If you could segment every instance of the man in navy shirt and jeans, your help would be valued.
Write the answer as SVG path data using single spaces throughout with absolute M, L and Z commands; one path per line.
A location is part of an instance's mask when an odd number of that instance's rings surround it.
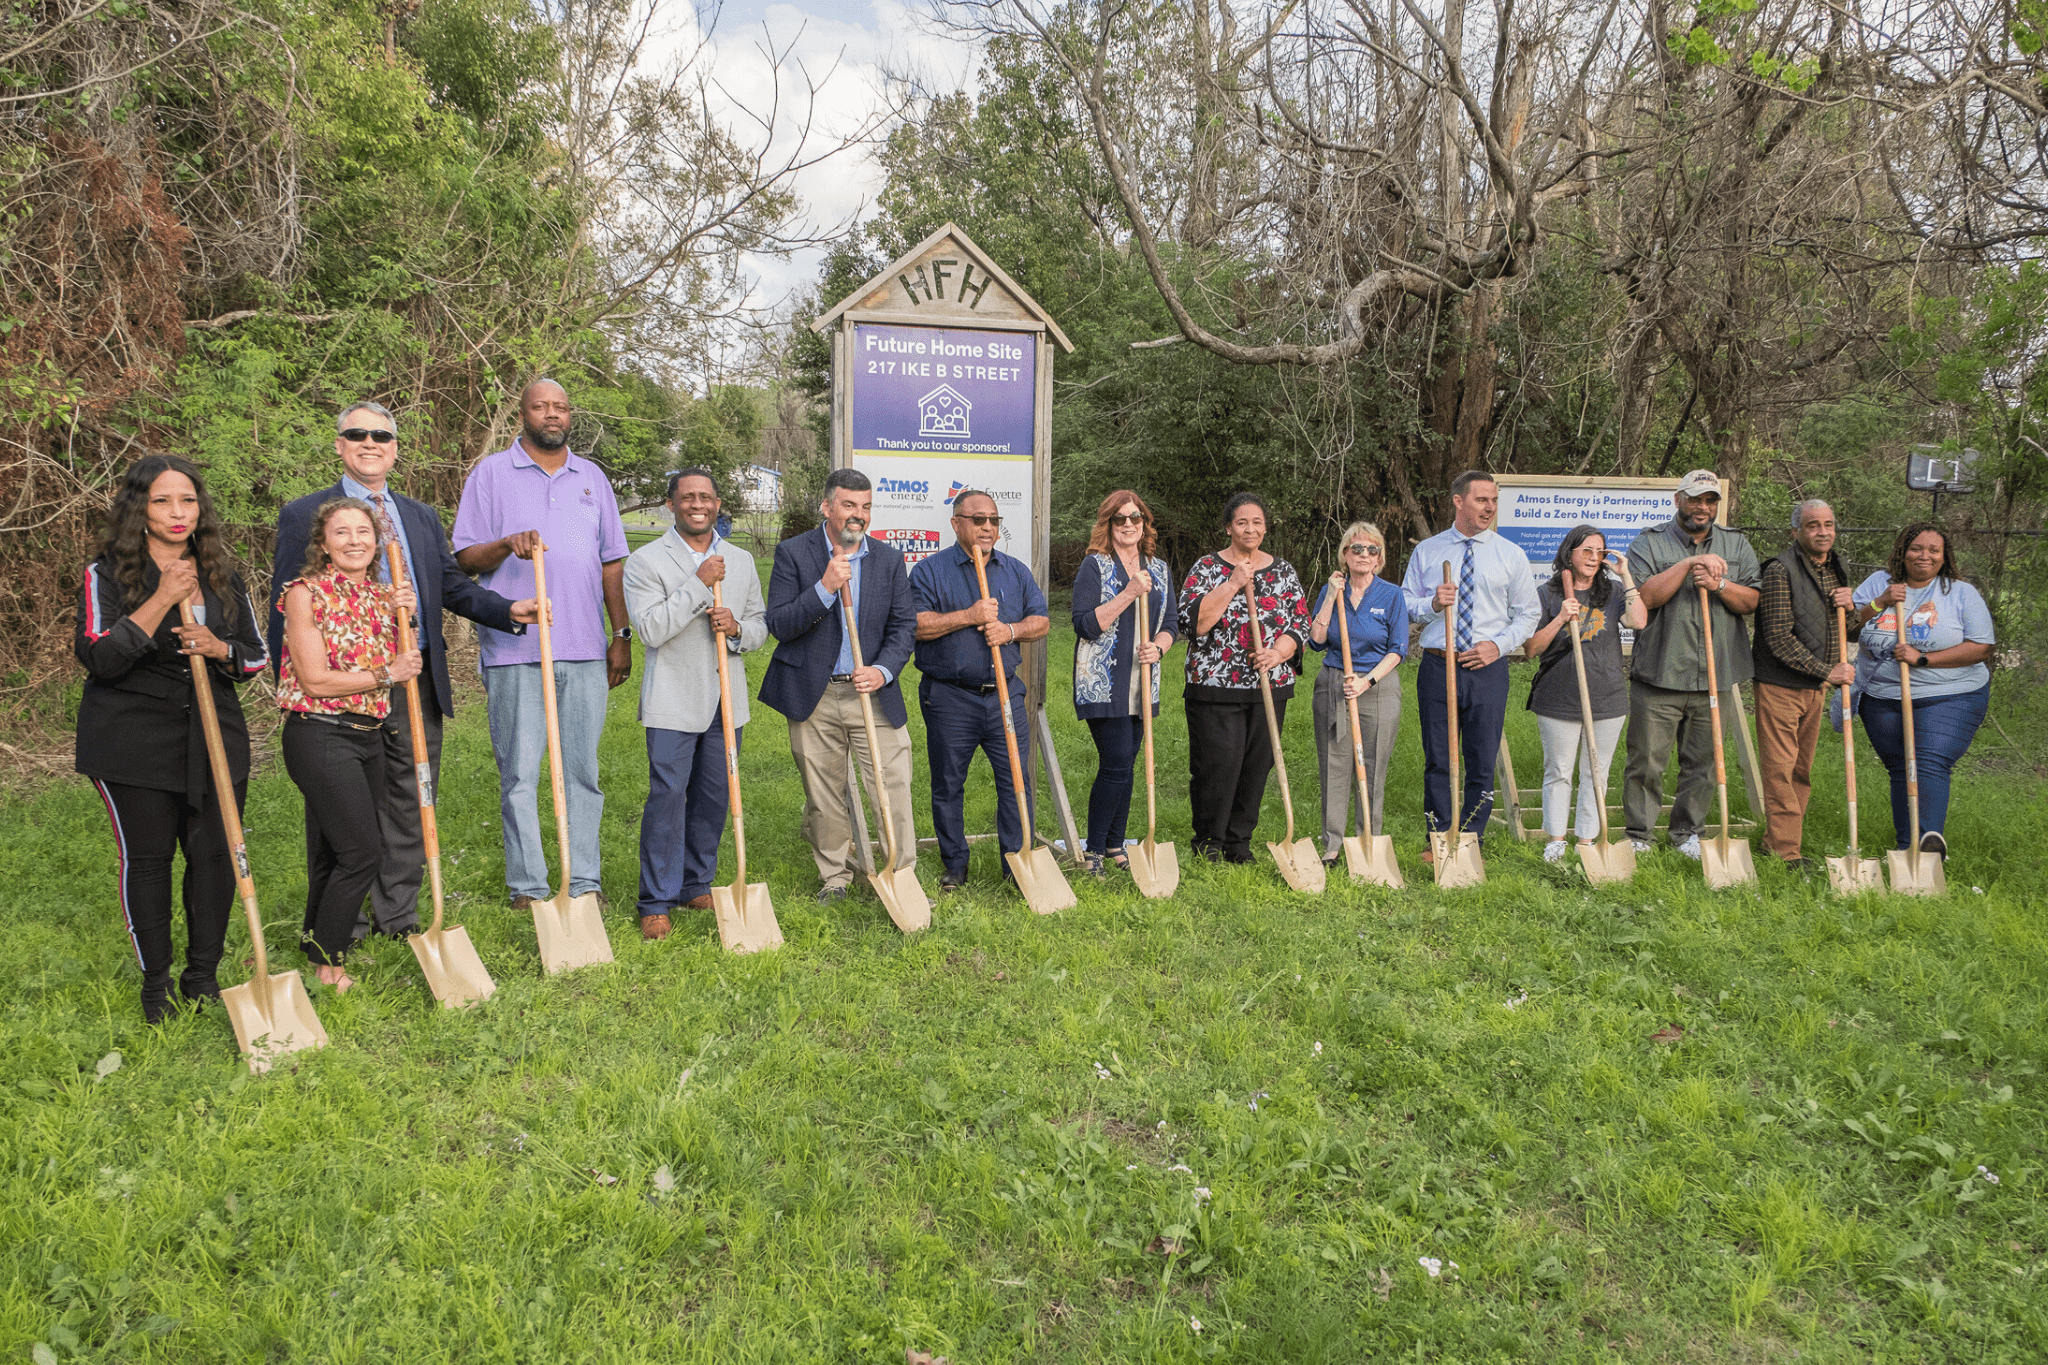
M 918 694 L 926 726 L 934 824 L 942 861 L 941 892 L 956 889 L 965 883 L 969 854 L 964 825 L 964 784 L 976 748 L 986 753 L 996 781 L 998 843 L 1003 854 L 1026 851 L 1026 838 L 1012 782 L 991 647 L 999 648 L 1021 760 L 1028 766 L 1029 746 L 1024 687 L 1016 675 L 1021 659 L 1020 643 L 1044 638 L 1050 626 L 1045 599 L 1027 564 L 994 549 L 1002 524 L 992 495 L 968 489 L 955 497 L 952 520 L 957 544 L 923 560 L 911 570 L 909 581 L 917 608 L 915 657 L 922 675 Z M 975 568 L 976 551 L 985 556 L 990 597 L 981 594 Z

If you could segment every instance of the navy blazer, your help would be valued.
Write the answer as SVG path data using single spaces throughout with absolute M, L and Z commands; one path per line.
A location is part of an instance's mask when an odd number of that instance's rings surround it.
M 445 528 L 432 508 L 387 486 L 404 526 L 420 579 L 412 585 L 420 603 L 418 641 L 423 657 L 423 696 L 445 716 L 454 714 L 442 624 L 444 610 L 501 631 L 523 634 L 525 627 L 511 619 L 512 602 L 474 582 L 456 563 Z M 345 496 L 340 483 L 292 501 L 281 510 L 274 559 L 267 639 L 274 678 L 282 657 L 284 619 L 276 598 L 283 585 L 298 577 L 305 560 L 313 517 L 324 503 Z M 431 561 L 438 550 L 438 573 Z
M 778 543 L 767 598 L 767 626 L 778 642 L 759 694 L 763 702 L 795 723 L 808 718 L 825 692 L 844 637 L 843 610 L 836 601 L 828 608 L 814 591 L 831 556 L 825 536 L 817 529 Z M 873 695 L 889 725 L 900 729 L 908 722 L 899 682 L 914 647 L 916 613 L 901 552 L 877 538 L 867 536 L 858 606 L 862 663 L 887 669 L 892 680 Z

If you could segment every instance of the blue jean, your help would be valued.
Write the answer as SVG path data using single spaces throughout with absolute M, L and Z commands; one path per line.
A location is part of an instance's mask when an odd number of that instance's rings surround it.
M 969 864 L 969 846 L 965 836 L 964 789 L 969 768 L 977 749 L 986 754 L 993 772 L 997 796 L 997 835 L 1002 853 L 1025 850 L 997 694 L 980 694 L 923 678 L 918 693 L 927 732 L 928 763 L 931 775 L 933 819 L 943 869 L 964 875 Z M 1011 689 L 1011 706 L 1021 762 L 1029 773 L 1029 735 L 1022 686 Z
M 1087 722 L 1098 751 L 1098 770 L 1089 795 L 1086 851 L 1098 854 L 1122 853 L 1134 783 L 1134 763 L 1143 746 L 1143 719 L 1138 716 L 1091 718 Z
M 1454 829 L 1485 837 L 1494 803 L 1494 782 L 1509 693 L 1509 662 L 1504 657 L 1481 669 L 1456 669 L 1458 724 L 1463 764 L 1461 801 Z M 1424 799 L 1426 827 L 1432 831 L 1453 829 L 1449 783 L 1449 742 L 1443 657 L 1438 652 L 1424 652 L 1416 691 L 1425 760 Z
M 1987 714 L 1989 683 L 1975 692 L 1928 700 L 1915 699 L 1913 714 L 1919 793 L 1919 821 L 1922 832 L 1944 830 L 1953 766 L 1967 750 Z M 1902 702 L 1864 695 L 1859 704 L 1859 713 L 1873 747 L 1889 773 L 1891 801 L 1898 847 L 1907 848 L 1911 838 L 1911 822 L 1907 799 Z
M 508 891 L 544 900 L 552 895 L 538 812 L 540 763 L 547 746 L 540 664 L 535 663 L 484 667 L 490 735 L 500 776 L 500 798 Z M 565 870 L 570 895 L 600 891 L 600 828 L 604 799 L 598 780 L 598 746 L 604 725 L 608 691 L 605 659 L 554 662 L 571 867 Z
M 728 811 L 728 774 L 722 722 L 715 713 L 712 724 L 705 732 L 695 733 L 650 727 L 646 731 L 651 786 L 640 824 L 638 913 L 643 917 L 669 913 L 673 907 L 708 894 L 717 870 L 717 858 Z M 744 727 L 735 728 L 735 754 L 743 743 Z

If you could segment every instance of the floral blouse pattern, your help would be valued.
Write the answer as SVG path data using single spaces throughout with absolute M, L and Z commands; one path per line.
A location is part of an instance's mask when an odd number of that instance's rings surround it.
M 397 653 L 397 630 L 390 587 L 371 581 L 354 581 L 331 568 L 323 573 L 286 584 L 277 597 L 280 612 L 291 589 L 304 585 L 311 597 L 314 623 L 327 647 L 326 667 L 338 671 L 372 671 L 391 662 Z M 390 711 L 389 687 L 333 698 L 314 698 L 304 692 L 293 668 L 288 634 L 281 657 L 277 698 L 284 711 L 337 715 L 350 713 L 384 718 Z
M 1199 559 L 1184 580 L 1177 602 L 1182 635 L 1189 643 L 1186 686 L 1256 691 L 1260 678 L 1252 661 L 1253 643 L 1245 595 L 1235 594 L 1208 635 L 1197 635 L 1196 624 L 1201 600 L 1228 580 L 1234 569 L 1217 553 Z M 1272 669 L 1271 684 L 1276 688 L 1291 686 L 1298 676 L 1298 666 L 1309 623 L 1309 604 L 1294 567 L 1276 557 L 1271 565 L 1253 574 L 1253 589 L 1259 605 L 1259 620 L 1268 648 L 1284 633 L 1296 637 L 1296 655 Z

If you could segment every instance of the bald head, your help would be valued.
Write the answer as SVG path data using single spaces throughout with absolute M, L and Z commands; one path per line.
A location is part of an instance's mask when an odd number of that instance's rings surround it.
M 520 406 L 524 440 L 531 451 L 535 449 L 551 454 L 561 450 L 567 443 L 571 409 L 565 390 L 559 383 L 547 378 L 536 378 L 521 393 Z
M 1816 561 L 1824 560 L 1834 547 L 1837 535 L 1835 515 L 1827 502 L 1820 499 L 1807 499 L 1796 506 L 1792 515 L 1794 539 L 1803 552 Z

